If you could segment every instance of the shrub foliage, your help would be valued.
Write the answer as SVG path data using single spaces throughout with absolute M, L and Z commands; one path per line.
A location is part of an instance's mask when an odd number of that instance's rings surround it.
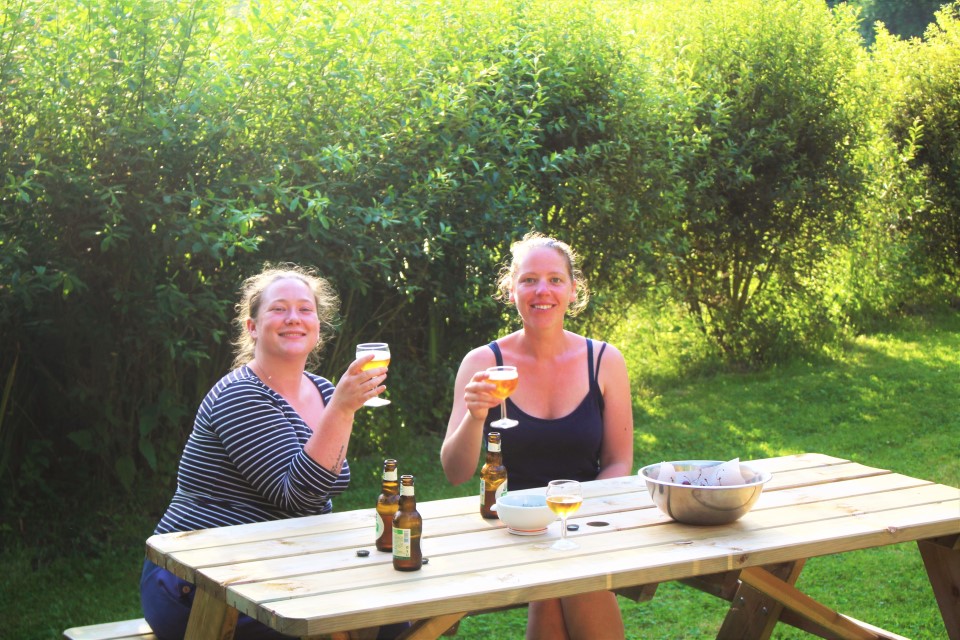
M 857 313 L 884 313 L 902 297 L 897 289 L 873 298 L 857 288 L 896 266 L 918 265 L 930 293 L 956 286 L 957 192 L 956 10 L 944 9 L 925 41 L 880 39 L 873 55 L 861 46 L 853 13 L 817 0 L 630 1 L 454 0 L 335 2 L 180 0 L 11 0 L 0 12 L 0 386 L 0 474 L 9 488 L 3 507 L 25 511 L 39 491 L 57 491 L 84 476 L 134 489 L 142 479 L 166 493 L 198 399 L 230 363 L 228 328 L 239 282 L 266 261 L 291 261 L 316 267 L 330 278 L 343 299 L 339 333 L 325 350 L 321 373 L 336 380 L 360 340 L 384 339 L 395 354 L 389 383 L 392 409 L 359 416 L 356 451 L 377 451 L 408 432 L 443 429 L 455 365 L 468 349 L 516 326 L 515 315 L 493 302 L 494 279 L 511 243 L 532 228 L 560 236 L 580 250 L 596 301 L 576 327 L 604 333 L 653 288 L 683 303 L 731 362 L 756 364 L 824 343 Z M 853 248 L 874 247 L 881 238 L 878 261 L 867 260 Z M 901 98 L 890 108 L 877 94 L 895 88 Z

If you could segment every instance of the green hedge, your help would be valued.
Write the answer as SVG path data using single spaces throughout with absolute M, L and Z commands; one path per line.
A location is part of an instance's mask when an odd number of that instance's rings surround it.
M 913 195 L 890 202 L 879 196 L 878 184 L 930 191 L 918 230 L 946 228 L 957 220 L 948 162 L 901 151 L 913 139 L 894 126 L 932 94 L 957 118 L 947 79 L 957 44 L 945 35 L 915 46 L 901 58 L 873 58 L 861 45 L 853 15 L 817 0 L 630 1 L 514 0 L 404 0 L 340 3 L 113 0 L 24 0 L 5 3 L 0 19 L 0 365 L 0 473 L 8 487 L 3 507 L 22 512 L 40 492 L 72 491 L 79 480 L 168 488 L 198 400 L 230 363 L 228 327 L 239 281 L 269 259 L 313 265 L 332 279 L 344 302 L 339 333 L 326 349 L 321 373 L 336 378 L 359 340 L 387 339 L 395 355 L 389 385 L 393 408 L 359 418 L 355 449 L 366 453 L 408 433 L 443 429 L 455 365 L 468 349 L 516 326 L 515 316 L 492 300 L 495 273 L 512 241 L 533 228 L 559 235 L 579 249 L 596 298 L 590 312 L 573 327 L 603 333 L 653 288 L 688 305 L 705 333 L 735 361 L 756 365 L 826 343 L 858 313 L 885 314 L 901 295 L 866 298 L 858 287 L 881 272 L 849 249 L 870 244 L 881 227 L 872 205 L 882 201 L 889 215 L 904 216 Z M 900 70 L 922 58 L 939 71 L 940 85 L 914 85 L 902 112 L 880 108 L 882 62 Z M 928 255 L 911 234 L 891 238 L 884 250 L 908 265 Z M 940 255 L 922 263 L 934 294 L 957 280 Z M 956 139 L 945 138 L 938 158 L 956 157 Z M 943 14 L 944 34 L 954 34 L 955 16 Z M 948 172 L 931 187 L 934 165 Z

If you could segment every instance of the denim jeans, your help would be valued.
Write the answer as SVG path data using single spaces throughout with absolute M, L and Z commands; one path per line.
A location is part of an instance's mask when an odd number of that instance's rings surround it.
M 144 617 L 159 640 L 180 640 L 184 637 L 195 594 L 195 589 L 193 584 L 181 579 L 145 558 L 140 583 L 141 601 Z M 238 618 L 234 640 L 296 640 L 288 636 L 278 633 L 265 625 L 242 613 Z M 383 626 L 377 636 L 378 640 L 390 640 L 409 627 L 409 622 Z

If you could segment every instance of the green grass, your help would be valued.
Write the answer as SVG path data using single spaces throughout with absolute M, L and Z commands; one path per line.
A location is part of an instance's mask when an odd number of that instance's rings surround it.
M 888 332 L 859 337 L 839 352 L 754 373 L 702 373 L 706 368 L 691 366 L 697 346 L 676 327 L 637 323 L 636 332 L 614 340 L 629 359 L 635 392 L 636 439 L 635 468 L 664 459 L 766 457 L 802 452 L 820 452 L 960 487 L 960 313 L 931 319 L 909 319 Z M 149 535 L 157 516 L 135 504 L 80 507 L 80 515 L 47 513 L 51 530 L 63 530 L 62 518 L 76 523 L 64 537 L 39 541 L 14 535 L 21 526 L 34 531 L 38 524 L 3 523 L 5 538 L 19 541 L 0 550 L 3 573 L 0 582 L 0 638 L 23 640 L 54 638 L 68 627 L 140 616 L 137 583 L 144 539 Z M 797 584 L 804 592 L 839 611 L 916 640 L 942 640 L 946 633 L 914 543 L 809 560 Z M 652 602 L 637 603 L 620 599 L 629 638 L 672 640 L 714 637 L 725 612 L 724 602 L 680 584 L 662 584 Z M 383 454 L 399 457 L 404 469 L 417 475 L 418 496 L 424 500 L 472 494 L 474 483 L 451 488 L 445 481 L 438 463 L 439 436 L 409 436 L 380 454 L 352 460 L 355 477 L 352 489 L 337 502 L 337 510 L 372 506 L 378 490 L 378 471 Z M 458 639 L 510 639 L 523 637 L 525 610 L 475 616 L 462 622 Z M 811 637 L 780 624 L 772 635 L 776 640 Z M 103 503 L 90 495 L 91 506 Z

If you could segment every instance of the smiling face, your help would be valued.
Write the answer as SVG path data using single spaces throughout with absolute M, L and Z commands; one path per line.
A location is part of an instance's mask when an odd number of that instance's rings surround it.
M 280 278 L 264 289 L 255 312 L 255 317 L 247 320 L 247 329 L 255 343 L 256 358 L 261 361 L 264 357 L 305 359 L 318 343 L 320 324 L 317 312 L 316 300 L 311 290 L 304 281 L 294 278 Z
M 571 272 L 569 263 L 565 255 L 557 249 L 548 246 L 534 247 L 525 253 L 518 264 L 513 280 L 510 297 L 516 306 L 525 324 L 533 325 L 561 323 L 570 304 L 576 300 L 576 283 Z

